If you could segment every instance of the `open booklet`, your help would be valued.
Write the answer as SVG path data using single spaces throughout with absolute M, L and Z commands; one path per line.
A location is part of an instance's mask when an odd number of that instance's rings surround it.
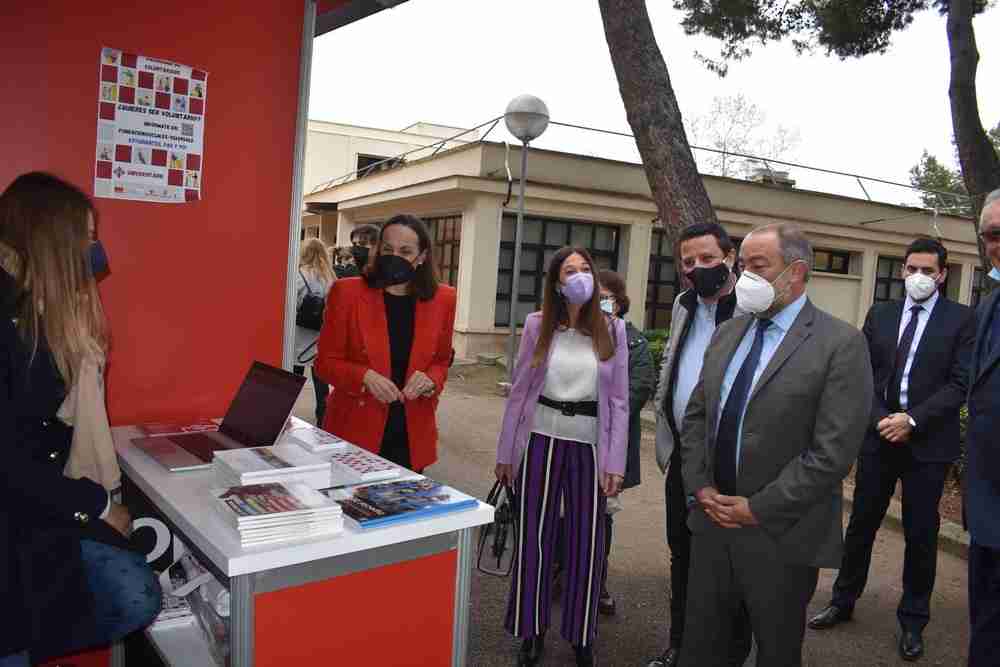
M 442 485 L 428 478 L 422 477 L 344 488 L 326 489 L 322 491 L 342 507 L 344 515 L 362 529 L 376 528 L 474 508 L 478 506 L 478 500 L 452 488 Z

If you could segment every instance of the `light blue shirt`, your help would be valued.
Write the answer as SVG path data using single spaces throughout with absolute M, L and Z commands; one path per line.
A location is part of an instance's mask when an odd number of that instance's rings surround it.
M 919 306 L 923 309 L 917 313 L 919 317 L 913 339 L 905 364 L 900 386 L 900 409 L 904 411 L 908 410 L 908 380 L 917 351 L 928 322 L 941 293 L 936 289 L 934 294 L 923 302 L 914 302 L 908 294 L 906 297 L 897 337 L 897 347 L 901 340 L 904 332 L 912 317 L 911 308 L 915 306 Z
M 676 377 L 673 393 L 673 415 L 677 430 L 681 431 L 688 403 L 701 374 L 705 352 L 716 328 L 717 303 L 704 303 L 699 296 L 691 321 L 690 328 L 679 356 Z
M 770 319 L 772 323 L 764 333 L 760 359 L 753 377 L 750 388 L 751 395 L 756 385 L 785 336 L 805 305 L 807 298 L 805 293 Z M 745 333 L 728 366 L 722 383 L 716 430 L 733 384 L 744 362 L 748 356 L 756 334 L 758 323 L 756 319 Z M 746 406 L 740 416 L 736 450 L 737 472 L 739 467 L 742 439 L 742 429 Z

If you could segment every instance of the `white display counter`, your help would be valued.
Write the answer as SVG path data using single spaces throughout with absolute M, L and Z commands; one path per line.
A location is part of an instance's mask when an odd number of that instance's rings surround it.
M 327 653 L 339 658 L 328 664 L 464 665 L 466 655 L 473 528 L 493 521 L 493 508 L 482 503 L 470 510 L 377 529 L 362 530 L 345 521 L 344 532 L 338 536 L 245 548 L 240 546 L 237 533 L 216 508 L 208 490 L 217 485 L 211 469 L 171 473 L 132 445 L 131 440 L 142 436 L 135 427 L 115 427 L 114 438 L 125 481 L 125 502 L 152 505 L 172 532 L 183 540 L 231 591 L 230 665 L 234 667 L 299 664 L 294 661 Z M 193 653 L 183 651 L 185 632 L 147 633 L 166 662 L 177 667 L 192 665 Z

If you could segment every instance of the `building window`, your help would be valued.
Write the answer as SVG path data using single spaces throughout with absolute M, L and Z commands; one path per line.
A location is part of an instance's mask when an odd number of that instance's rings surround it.
M 424 219 L 434 244 L 434 258 L 439 278 L 443 282 L 453 287 L 457 286 L 462 225 L 462 215 Z
M 983 295 L 984 283 L 984 273 L 981 267 L 974 267 L 970 304 L 974 309 L 979 305 Z
M 902 276 L 905 259 L 896 257 L 885 257 L 879 256 L 877 264 L 874 298 L 874 302 L 901 300 L 905 298 L 905 282 Z
M 669 328 L 673 302 L 680 289 L 679 277 L 673 255 L 673 249 L 663 230 L 655 226 L 652 231 L 648 281 L 646 297 L 645 329 L 664 329 Z
M 392 158 L 385 156 L 359 154 L 357 157 L 356 176 L 359 179 L 377 172 L 387 170 L 399 166 L 403 162 L 402 158 Z
M 819 272 L 831 273 L 845 275 L 849 274 L 850 268 L 850 253 L 847 251 L 842 251 L 826 249 L 815 249 L 813 255 L 813 270 Z
M 516 323 L 521 326 L 529 313 L 540 309 L 547 266 L 555 252 L 562 247 L 569 245 L 585 248 L 591 253 L 597 271 L 605 269 L 617 270 L 620 239 L 619 226 L 576 221 L 533 218 L 526 217 L 523 222 L 521 259 L 516 302 Z M 505 215 L 502 222 L 496 303 L 495 326 L 510 326 L 511 301 L 516 218 L 512 215 Z

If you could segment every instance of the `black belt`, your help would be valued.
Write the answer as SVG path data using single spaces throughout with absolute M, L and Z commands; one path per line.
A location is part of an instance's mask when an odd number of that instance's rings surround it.
M 554 401 L 544 396 L 540 395 L 538 399 L 538 403 L 547 407 L 560 411 L 563 415 L 572 417 L 578 415 L 582 416 L 597 417 L 598 411 L 598 403 L 595 401 L 586 401 L 572 402 Z

